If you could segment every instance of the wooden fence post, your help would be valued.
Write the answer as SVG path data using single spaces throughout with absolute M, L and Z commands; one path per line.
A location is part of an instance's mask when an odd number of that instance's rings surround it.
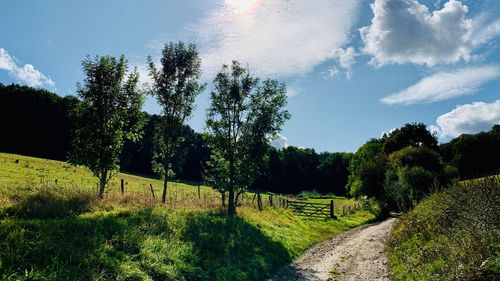
M 273 195 L 269 195 L 269 203 L 272 208 L 273 205 Z
M 154 191 L 152 184 L 150 184 L 150 190 L 152 194 L 154 200 L 155 199 L 156 199 Z
M 330 202 L 330 218 L 334 218 L 335 217 L 334 214 L 334 203 L 332 199 Z
M 201 198 L 200 189 L 200 185 L 198 185 L 198 190 L 197 188 L 198 194 L 198 198 L 200 199 Z
M 261 195 L 259 191 L 257 194 L 257 202 L 259 211 L 262 211 L 263 209 Z
M 345 210 L 346 208 L 345 207 L 347 206 L 343 205 L 343 213 L 342 213 L 344 217 L 345 215 Z
M 124 192 L 124 179 L 121 179 L 121 193 L 123 196 Z

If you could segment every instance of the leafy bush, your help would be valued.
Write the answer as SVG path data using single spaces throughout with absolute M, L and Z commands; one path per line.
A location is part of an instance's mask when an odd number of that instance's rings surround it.
M 500 215 L 500 177 L 458 183 L 446 190 L 432 195 L 418 204 L 414 210 L 402 217 L 400 221 L 395 227 L 388 241 L 388 252 L 392 274 L 394 280 L 500 280 L 500 229 L 498 228 Z
M 386 181 L 385 188 L 387 196 L 392 204 L 396 205 L 397 210 L 404 211 L 411 209 L 415 203 L 421 200 L 425 195 L 429 193 L 429 187 L 433 185 L 433 183 L 436 179 L 435 175 L 421 167 L 416 166 L 414 167 L 402 167 L 395 170 L 388 170 L 386 174 Z

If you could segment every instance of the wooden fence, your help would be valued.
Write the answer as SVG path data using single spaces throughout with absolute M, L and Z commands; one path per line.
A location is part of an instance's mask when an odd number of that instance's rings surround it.
M 295 213 L 299 215 L 308 217 L 317 218 L 331 218 L 333 219 L 337 217 L 334 214 L 334 204 L 332 199 L 329 204 L 317 203 L 294 201 L 288 201 L 287 206 Z

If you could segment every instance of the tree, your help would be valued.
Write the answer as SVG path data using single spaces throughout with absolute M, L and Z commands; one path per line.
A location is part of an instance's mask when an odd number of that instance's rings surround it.
M 449 179 L 444 169 L 439 153 L 433 150 L 423 146 L 409 146 L 392 153 L 388 157 L 388 165 L 385 180 L 386 202 L 390 208 L 396 208 L 401 211 L 406 211 L 413 207 L 414 203 L 419 201 L 436 188 L 449 184 Z
M 448 143 L 442 144 L 440 148 L 442 154 L 445 162 L 458 168 L 462 179 L 481 177 L 500 173 L 500 148 L 500 125 L 494 125 L 490 131 L 486 132 L 480 132 L 476 134 L 464 134 L 452 140 Z
M 237 61 L 233 61 L 231 66 L 224 65 L 214 80 L 214 89 L 211 93 L 211 103 L 207 115 L 208 142 L 212 153 L 210 164 L 210 178 L 222 195 L 223 203 L 227 192 L 228 196 L 228 214 L 233 216 L 236 212 L 236 206 L 240 196 L 255 179 L 259 170 L 269 151 L 269 139 L 280 131 L 281 127 L 290 116 L 289 112 L 284 109 L 286 105 L 286 90 L 285 85 L 269 79 L 260 84 L 258 78 L 252 77 L 245 68 L 241 67 Z
M 349 176 L 347 189 L 350 195 L 357 197 L 363 195 L 372 196 L 378 199 L 382 199 L 384 190 L 383 188 L 387 158 L 383 151 L 383 141 L 379 139 L 370 139 L 368 142 L 361 146 L 352 158 L 349 168 L 351 175 Z
M 124 55 L 117 59 L 111 56 L 97 56 L 93 59 L 88 56 L 82 63 L 86 77 L 82 84 L 77 83 L 77 92 L 81 102 L 76 107 L 74 112 L 75 126 L 73 145 L 73 150 L 70 156 L 70 163 L 87 166 L 99 180 L 99 197 L 103 198 L 106 185 L 119 168 L 119 158 L 125 139 L 135 141 L 141 138 L 143 121 L 141 109 L 143 104 L 143 94 L 139 87 L 139 75 L 137 70 L 131 71 L 126 80 L 127 64 Z
M 170 43 L 166 44 L 162 52 L 162 56 L 161 60 L 162 68 L 158 70 L 151 57 L 148 57 L 149 68 L 153 83 L 151 90 L 151 94 L 155 97 L 162 108 L 162 117 L 160 122 L 155 131 L 154 138 L 155 149 L 152 161 L 153 170 L 163 178 L 164 182 L 162 197 L 162 204 L 166 201 L 167 186 L 169 177 L 173 175 L 173 160 L 183 140 L 182 136 L 185 121 L 190 117 L 193 111 L 195 98 L 203 91 L 204 87 L 198 81 L 201 75 L 201 61 L 196 47 L 193 43 L 186 46 L 183 42 L 175 43 Z
M 436 137 L 430 133 L 427 129 L 426 125 L 422 123 L 415 123 L 411 124 L 409 123 L 400 128 L 396 129 L 387 135 L 385 133 L 381 140 L 384 142 L 383 148 L 384 152 L 388 155 L 391 153 L 404 148 L 408 146 L 413 146 L 417 147 L 422 146 L 438 151 L 437 141 Z

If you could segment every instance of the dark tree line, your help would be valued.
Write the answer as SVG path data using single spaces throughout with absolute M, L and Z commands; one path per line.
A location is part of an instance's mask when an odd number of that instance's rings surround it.
M 444 161 L 457 168 L 461 179 L 467 179 L 491 175 L 500 173 L 500 125 L 494 125 L 490 131 L 486 132 L 482 132 L 475 134 L 464 134 L 454 139 L 447 143 L 440 145 L 440 150 Z
M 1 131 L 0 144 L 0 151 L 63 161 L 67 160 L 71 147 L 72 138 L 71 133 L 75 127 L 70 113 L 81 103 L 76 97 L 72 96 L 61 97 L 56 94 L 46 90 L 17 85 L 4 85 L 0 83 L 0 127 Z M 202 167 L 209 157 L 209 151 L 204 142 L 201 134 L 194 132 L 189 126 L 183 126 L 184 141 L 175 160 L 178 164 L 175 171 L 178 179 L 189 181 L 202 181 Z M 160 117 L 144 113 L 145 117 L 144 134 L 143 138 L 137 142 L 126 141 L 120 159 L 122 171 L 150 176 L 154 176 L 151 166 L 151 162 L 153 151 L 153 130 Z
M 295 194 L 304 191 L 315 190 L 321 193 L 333 193 L 339 195 L 365 195 L 380 198 L 384 196 L 384 184 L 391 179 L 402 184 L 404 179 L 414 176 L 419 168 L 408 168 L 416 166 L 427 166 L 426 170 L 446 169 L 447 173 L 454 174 L 453 167 L 459 171 L 454 175 L 462 179 L 498 174 L 500 169 L 500 125 L 495 125 L 490 131 L 460 136 L 447 143 L 438 146 L 434 137 L 425 128 L 424 124 L 413 126 L 404 126 L 389 136 L 368 141 L 355 153 L 317 153 L 312 149 L 304 149 L 291 146 L 280 150 L 271 148 L 267 159 L 259 171 L 259 176 L 250 189 Z M 46 90 L 17 85 L 0 85 L 0 151 L 65 161 L 71 147 L 71 132 L 73 125 L 69 114 L 80 101 L 72 96 L 61 97 Z M 202 134 L 195 132 L 188 126 L 184 126 L 182 131 L 184 141 L 175 157 L 173 166 L 176 179 L 197 182 L 203 181 L 210 155 L 210 150 Z M 154 176 L 151 165 L 153 150 L 154 129 L 161 117 L 144 113 L 145 119 L 143 138 L 137 142 L 125 142 L 120 159 L 122 171 L 149 176 Z M 408 149 L 389 158 L 388 156 L 408 146 L 412 147 L 423 146 L 427 149 Z M 386 177 L 386 170 L 391 168 L 392 173 Z
M 260 176 L 252 188 L 258 190 L 266 190 L 278 193 L 298 194 L 303 191 L 316 191 L 323 194 L 347 195 L 346 186 L 349 174 L 349 164 L 353 154 L 351 153 L 331 153 L 325 152 L 317 154 L 314 149 L 300 148 L 290 146 L 280 150 L 272 149 L 266 165 L 262 168 Z
M 0 151 L 59 160 L 66 160 L 68 152 L 71 146 L 71 137 L 72 123 L 69 118 L 69 114 L 78 102 L 77 98 L 72 96 L 62 97 L 48 91 L 41 89 L 36 89 L 26 86 L 14 85 L 4 85 L 0 83 Z

